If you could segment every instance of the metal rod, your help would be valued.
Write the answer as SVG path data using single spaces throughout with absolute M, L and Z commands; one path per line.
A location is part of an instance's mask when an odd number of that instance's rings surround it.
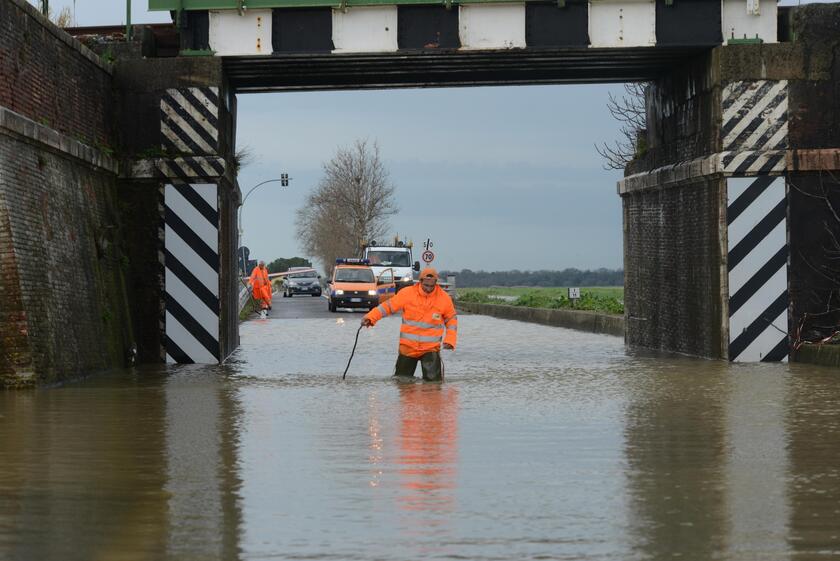
M 125 33 L 127 41 L 131 41 L 132 37 L 131 12 L 131 0 L 126 0 L 126 31 Z
M 49 0 L 42 0 L 41 5 L 42 3 L 42 14 L 47 17 L 49 17 Z

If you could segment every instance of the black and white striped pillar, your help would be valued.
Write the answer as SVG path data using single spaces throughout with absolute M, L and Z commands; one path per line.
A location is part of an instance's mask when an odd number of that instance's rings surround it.
M 217 178 L 224 173 L 224 162 L 217 157 L 219 101 L 218 88 L 198 87 L 167 90 L 161 99 L 161 145 L 170 157 L 158 160 L 158 173 L 166 181 L 164 189 L 164 240 L 163 261 L 165 280 L 164 348 L 166 361 L 172 363 L 218 363 L 222 359 L 220 350 L 219 249 L 219 204 L 217 183 L 206 178 Z
M 174 183 L 165 185 L 165 247 L 164 251 L 165 279 L 166 336 L 165 341 L 167 362 L 186 363 L 216 363 L 220 361 L 219 340 L 219 272 L 218 233 L 219 222 L 216 184 L 189 184 Z
M 727 180 L 728 201 L 727 210 L 729 309 L 729 360 L 738 362 L 767 361 L 787 361 L 789 352 L 788 285 L 787 202 L 784 176 L 762 176 L 747 178 L 731 178 Z

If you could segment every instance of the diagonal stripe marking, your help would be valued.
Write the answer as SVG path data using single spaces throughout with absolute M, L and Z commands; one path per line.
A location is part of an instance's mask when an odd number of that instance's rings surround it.
M 164 251 L 168 251 L 190 271 L 205 287 L 212 294 L 218 297 L 219 292 L 219 276 L 218 271 L 209 265 L 173 230 L 169 226 L 165 226 L 165 248 L 160 253 L 162 261 L 165 258 Z
M 775 178 L 767 176 L 763 176 L 755 179 L 727 208 L 727 224 L 731 224 L 749 206 L 761 195 L 770 184 L 772 184 Z
M 195 89 L 179 90 L 179 95 L 183 98 L 186 106 L 190 107 L 194 111 L 200 114 L 203 119 L 202 123 L 209 134 L 215 137 L 218 135 L 218 117 L 216 113 L 211 111 L 205 103 L 195 95 Z
M 212 335 L 169 294 L 167 292 L 166 297 L 166 311 L 182 325 L 218 362 L 219 356 L 219 343 L 217 338 Z
M 219 234 L 217 222 L 211 222 L 194 207 L 191 202 L 184 199 L 173 183 L 168 186 L 166 204 L 189 229 L 194 233 L 214 252 L 218 253 L 218 240 Z
M 213 363 L 218 362 L 214 355 L 207 350 L 202 343 L 198 341 L 188 329 L 180 323 L 176 317 L 167 309 L 165 316 L 165 324 L 166 334 L 184 353 L 193 363 Z
M 165 208 L 165 224 L 170 228 L 198 255 L 215 271 L 219 271 L 219 258 L 217 253 L 209 246 L 179 218 L 171 208 L 167 205 Z
M 181 364 L 191 364 L 195 362 L 167 335 L 165 337 L 165 347 L 167 355 L 167 362 L 171 362 Z
M 788 340 L 788 336 L 781 335 L 781 339 L 778 344 L 761 359 L 762 362 L 782 362 L 789 355 L 790 349 L 790 345 Z
M 185 199 L 203 216 L 207 219 L 207 221 L 217 229 L 219 216 L 217 210 L 207 203 L 207 201 L 197 193 L 195 188 L 190 185 L 183 185 L 173 184 L 173 186 L 181 195 Z
M 188 123 L 169 112 L 171 110 L 165 109 L 166 115 L 166 119 L 163 121 L 166 125 L 171 137 L 177 138 L 183 143 L 191 147 L 191 153 L 215 153 L 214 147 L 210 144 L 200 135 L 196 133 Z
M 755 293 L 760 288 L 774 276 L 776 272 L 787 264 L 787 247 L 785 246 L 777 251 L 738 291 L 730 297 L 729 304 L 729 314 L 731 318 Z
M 741 240 L 729 251 L 728 260 L 728 270 L 732 271 L 744 257 L 786 217 L 786 201 L 783 199 Z
M 166 100 L 162 100 L 161 104 L 168 117 L 168 124 L 170 129 L 182 138 L 188 137 L 194 143 L 198 144 L 202 149 L 208 153 L 215 153 L 216 140 L 206 133 L 181 107 L 169 105 Z
M 215 293 L 211 291 L 194 275 L 172 254 L 169 250 L 165 249 L 165 264 L 167 269 L 167 273 L 173 274 L 183 284 L 212 312 L 218 317 L 219 312 L 219 300 Z
M 786 99 L 787 93 L 783 92 L 770 99 L 762 100 L 762 105 L 750 108 L 747 114 L 737 122 L 731 121 L 725 125 L 734 124 L 724 138 L 723 144 L 731 149 L 736 143 L 740 149 L 753 149 L 756 148 L 747 141 L 753 136 L 762 134 L 775 124 L 778 119 L 771 119 L 763 114 L 770 106 L 771 110 L 771 115 L 775 113 L 779 105 Z
M 783 312 L 787 310 L 788 302 L 788 294 L 786 290 L 778 297 L 741 333 L 731 342 L 729 349 L 730 360 L 734 360 L 763 332 L 768 328 L 772 329 L 772 322 Z

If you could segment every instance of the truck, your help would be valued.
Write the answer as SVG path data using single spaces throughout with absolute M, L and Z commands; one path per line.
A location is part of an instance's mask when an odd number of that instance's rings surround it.
M 401 240 L 396 235 L 392 243 L 380 244 L 374 241 L 364 245 L 362 258 L 368 261 L 375 276 L 379 278 L 386 269 L 392 269 L 397 292 L 401 289 L 414 284 L 414 272 L 420 270 L 419 261 L 412 261 L 412 243 Z

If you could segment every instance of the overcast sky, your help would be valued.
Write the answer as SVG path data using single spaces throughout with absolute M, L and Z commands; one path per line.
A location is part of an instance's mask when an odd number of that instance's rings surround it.
M 619 127 L 604 108 L 610 92 L 621 93 L 622 85 L 585 85 L 301 93 L 239 94 L 237 146 L 249 146 L 256 159 L 238 175 L 243 194 L 259 182 L 289 173 L 292 186 L 281 190 L 279 183 L 268 183 L 254 192 L 242 209 L 243 243 L 251 249 L 251 257 L 265 260 L 302 255 L 294 231 L 295 211 L 322 176 L 321 166 L 341 146 L 349 146 L 356 138 L 376 141 L 395 188 L 399 213 L 391 219 L 391 231 L 419 242 L 431 237 L 437 257 L 434 266 L 455 271 L 463 268 L 491 270 L 622 267 L 621 203 L 615 189 L 620 172 L 603 170 L 594 144 L 615 139 Z M 75 12 L 76 26 L 122 24 L 125 20 L 125 3 L 114 0 L 53 0 L 49 3 L 56 12 L 69 5 Z M 168 22 L 168 13 L 146 12 L 146 2 L 136 0 L 131 4 L 134 23 Z M 788 0 L 780 5 L 799 4 L 797 0 Z

